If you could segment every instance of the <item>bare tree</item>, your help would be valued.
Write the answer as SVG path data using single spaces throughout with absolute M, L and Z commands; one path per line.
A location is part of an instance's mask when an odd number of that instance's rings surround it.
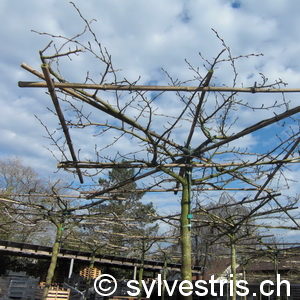
M 124 168 L 132 168 L 136 171 L 132 177 L 109 187 L 91 192 L 86 199 L 114 192 L 131 182 L 144 180 L 144 191 L 151 191 L 159 187 L 166 191 L 181 192 L 181 214 L 180 219 L 182 258 L 182 279 L 192 280 L 191 239 L 191 194 L 193 189 L 205 190 L 210 189 L 218 191 L 233 187 L 240 189 L 251 189 L 255 192 L 254 199 L 258 199 L 262 195 L 266 197 L 253 209 L 252 213 L 268 203 L 274 198 L 267 188 L 272 184 L 272 190 L 276 189 L 274 178 L 281 183 L 285 181 L 283 168 L 285 164 L 299 162 L 298 147 L 300 140 L 296 114 L 300 112 L 300 106 L 291 108 L 284 96 L 284 92 L 295 91 L 285 89 L 285 84 L 281 79 L 269 84 L 267 77 L 261 74 L 261 80 L 248 87 L 239 87 L 238 60 L 253 58 L 261 54 L 235 55 L 216 31 L 216 37 L 220 40 L 221 49 L 214 58 L 208 60 L 201 56 L 204 66 L 195 66 L 187 61 L 187 67 L 191 74 L 191 78 L 178 79 L 165 71 L 168 82 L 165 86 L 152 86 L 138 85 L 139 78 L 131 83 L 114 67 L 111 56 L 93 31 L 92 23 L 83 17 L 78 8 L 73 4 L 84 24 L 82 32 L 72 37 L 68 37 L 45 33 L 38 33 L 47 36 L 52 40 L 40 53 L 42 64 L 42 73 L 24 64 L 21 66 L 42 80 L 42 82 L 19 82 L 20 87 L 47 87 L 67 142 L 61 145 L 61 139 L 48 129 L 49 137 L 61 153 L 59 167 L 69 170 L 74 169 L 82 182 L 82 175 L 105 175 L 105 169 Z M 96 134 L 98 141 L 94 148 L 94 158 L 91 160 L 92 150 L 77 152 L 81 155 L 77 157 L 71 138 L 71 130 L 82 129 L 83 134 Z M 87 63 L 89 58 L 93 60 L 92 70 L 85 70 L 83 83 L 70 83 L 64 74 L 69 74 L 72 67 L 66 64 L 78 56 Z M 267 127 L 273 129 L 274 135 L 269 137 L 270 142 L 261 148 L 243 147 L 244 137 L 256 136 Z M 258 93 L 278 92 L 283 98 L 266 102 L 258 97 Z M 219 82 L 219 70 L 226 70 L 227 81 L 219 87 L 214 84 Z M 247 114 L 253 114 L 253 124 L 242 117 Z M 70 149 L 71 159 L 67 155 L 66 146 Z M 248 96 L 240 97 L 242 92 L 249 92 Z M 80 148 L 86 145 L 75 144 Z M 72 69 L 73 74 L 80 71 Z
M 15 159 L 0 160 L 0 198 L 6 199 L 6 196 L 15 195 L 19 202 L 26 201 L 22 195 L 26 194 L 28 195 L 32 193 L 45 193 L 47 189 L 47 184 L 40 177 L 33 168 L 26 166 L 18 159 L 14 158 Z M 10 215 L 10 207 L 19 205 L 15 202 L 0 201 L 0 217 L 1 215 L 0 228 L 1 233 L 0 235 L 2 239 L 20 241 L 25 242 L 32 239 L 36 236 L 36 233 L 43 229 L 37 225 L 39 224 L 31 225 L 30 216 L 28 216 L 29 220 L 26 221 L 21 215 Z

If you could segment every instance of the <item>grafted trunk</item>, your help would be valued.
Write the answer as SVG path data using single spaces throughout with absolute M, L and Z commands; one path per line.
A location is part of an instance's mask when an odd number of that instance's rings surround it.
M 43 299 L 45 300 L 47 297 L 48 292 L 53 280 L 54 274 L 56 268 L 58 255 L 62 237 L 63 233 L 63 224 L 57 224 L 56 227 L 56 236 L 55 241 L 53 245 L 52 250 L 51 261 L 48 269 L 47 274 L 44 292 L 43 293 Z
M 87 283 L 87 287 L 85 292 L 84 299 L 87 299 L 88 297 L 89 289 L 92 281 L 91 272 L 94 267 L 95 261 L 95 253 L 93 253 L 89 266 L 89 270 Z
M 231 265 L 232 283 L 233 288 L 232 290 L 233 294 L 232 295 L 232 300 L 236 300 L 236 293 L 237 289 L 236 286 L 237 282 L 236 271 L 237 266 L 236 259 L 236 247 L 234 237 L 232 237 L 230 238 L 231 254 Z
M 138 296 L 138 299 L 141 299 L 142 295 L 143 286 L 142 283 L 144 271 L 144 267 L 145 253 L 145 243 L 143 240 L 142 245 L 142 250 L 141 263 L 138 276 L 139 278 L 139 286 L 140 292 Z
M 245 264 L 243 267 L 243 280 L 246 281 L 246 273 Z M 247 300 L 247 296 L 246 295 L 242 298 L 245 300 Z
M 189 184 L 188 182 L 181 187 L 183 187 L 181 205 L 181 237 L 182 259 L 182 265 L 181 270 L 182 280 L 187 280 L 192 281 L 192 276 L 191 245 L 191 228 L 190 219 L 187 217 L 190 213 L 190 193 Z M 184 299 L 192 300 L 192 295 L 184 297 Z
M 164 264 L 162 278 L 163 280 L 167 280 L 167 258 L 165 253 L 164 256 Z M 162 290 L 161 300 L 165 300 L 165 286 L 163 283 Z
M 276 288 L 278 284 L 277 278 L 278 273 L 279 274 L 278 257 L 277 252 L 274 257 L 274 269 L 275 273 L 274 271 L 275 279 L 274 281 Z M 276 300 L 280 300 L 280 296 L 277 296 L 276 294 Z

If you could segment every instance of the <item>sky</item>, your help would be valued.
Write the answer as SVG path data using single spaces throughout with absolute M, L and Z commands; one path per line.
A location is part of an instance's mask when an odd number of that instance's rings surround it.
M 97 0 L 79 1 L 73 1 L 87 19 L 96 19 L 92 26 L 112 56 L 115 66 L 123 71 L 129 80 L 134 80 L 141 76 L 142 83 L 164 84 L 161 68 L 165 69 L 173 75 L 183 79 L 188 78 L 189 72 L 185 59 L 194 64 L 202 65 L 199 52 L 205 57 L 211 58 L 217 55 L 221 48 L 220 43 L 212 29 L 218 32 L 230 47 L 233 55 L 250 54 L 265 54 L 249 59 L 243 59 L 239 65 L 240 78 L 238 83 L 251 87 L 259 77 L 259 73 L 265 74 L 271 82 L 279 78 L 288 83 L 288 87 L 300 87 L 300 62 L 299 58 L 300 48 L 300 21 L 299 16 L 300 2 L 296 0 L 247 0 L 243 1 L 219 0 L 206 1 L 202 0 L 150 0 L 146 1 L 136 0 L 119 1 L 115 0 Z M 2 22 L 0 30 L 0 66 L 1 70 L 0 91 L 0 160 L 16 156 L 26 165 L 30 165 L 44 176 L 61 176 L 62 172 L 56 174 L 56 162 L 48 148 L 53 149 L 45 131 L 38 118 L 52 131 L 59 127 L 57 120 L 47 107 L 51 107 L 50 99 L 43 90 L 19 88 L 17 82 L 36 79 L 21 68 L 20 64 L 24 62 L 38 69 L 41 64 L 38 51 L 47 45 L 49 39 L 31 31 L 47 32 L 59 35 L 72 36 L 81 31 L 83 24 L 74 8 L 68 1 L 60 0 L 0 0 L 0 15 Z M 288 175 L 296 181 L 291 187 L 292 193 L 300 193 L 298 182 L 299 169 L 292 168 Z M 85 136 L 78 136 L 73 136 L 84 150 L 94 143 Z M 85 75 L 71 70 L 66 74 L 72 81 L 81 81 Z M 259 116 L 250 114 L 243 116 L 244 124 L 250 124 Z M 218 69 L 219 80 L 229 85 L 226 72 Z M 170 208 L 170 202 L 168 196 L 160 195 L 161 205 Z M 288 95 L 292 107 L 299 103 L 296 95 Z M 80 70 L 82 62 L 74 59 L 74 63 Z M 259 143 L 250 136 L 246 143 Z M 259 142 L 263 144 L 264 136 Z M 270 96 L 265 96 L 268 102 Z

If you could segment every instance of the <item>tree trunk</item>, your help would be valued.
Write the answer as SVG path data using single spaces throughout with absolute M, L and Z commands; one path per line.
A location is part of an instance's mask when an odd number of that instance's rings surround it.
M 56 268 L 58 255 L 62 237 L 63 231 L 63 224 L 57 224 L 56 227 L 56 236 L 55 241 L 53 245 L 52 250 L 51 261 L 48 269 L 47 274 L 44 292 L 43 293 L 43 299 L 46 299 L 49 289 L 50 285 L 51 286 L 54 275 L 55 270 Z
M 274 263 L 275 279 L 274 281 L 276 288 L 278 284 L 277 280 L 277 276 L 279 273 L 278 258 L 278 256 L 276 252 L 274 258 Z M 276 300 L 280 300 L 280 296 L 277 296 L 276 294 Z
M 243 280 L 246 281 L 246 269 L 244 264 L 243 267 Z M 245 300 L 247 300 L 247 296 L 245 294 L 244 299 Z
M 190 213 L 190 183 L 187 179 L 187 182 L 182 185 L 183 191 L 182 190 L 181 211 L 181 241 L 182 261 L 182 265 L 181 270 L 182 280 L 187 280 L 192 281 L 192 275 L 191 248 L 191 227 L 190 220 L 188 216 Z M 184 297 L 184 299 L 192 300 L 192 295 Z
M 91 272 L 94 267 L 95 261 L 95 254 L 93 253 L 89 266 L 88 278 L 87 281 L 85 294 L 83 299 L 87 299 L 88 297 L 89 289 L 92 281 Z
M 230 237 L 231 255 L 231 265 L 232 283 L 232 292 L 233 292 L 231 300 L 236 300 L 236 285 L 237 281 L 236 274 L 236 269 L 237 265 L 236 264 L 236 247 L 234 239 L 234 237 Z
M 165 253 L 164 256 L 164 265 L 163 269 L 162 280 L 167 280 L 167 258 Z M 162 287 L 162 291 L 161 300 L 165 300 L 165 286 L 163 283 Z
M 141 263 L 139 271 L 139 286 L 140 292 L 138 296 L 138 299 L 141 299 L 142 295 L 143 286 L 142 284 L 144 269 L 145 250 L 145 243 L 143 240 L 142 245 L 142 250 Z
M 209 253 L 208 254 L 209 247 L 207 242 L 205 242 L 205 249 L 204 262 L 203 262 L 201 274 L 202 278 L 198 278 L 200 279 L 204 279 L 206 270 L 208 257 Z M 201 261 L 200 259 L 199 262 Z

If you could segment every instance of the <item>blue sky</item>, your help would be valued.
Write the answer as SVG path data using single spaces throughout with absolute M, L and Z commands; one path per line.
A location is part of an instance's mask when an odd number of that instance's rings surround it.
M 86 18 L 98 20 L 92 25 L 111 54 L 116 66 L 122 70 L 128 79 L 134 80 L 141 76 L 143 83 L 154 82 L 158 84 L 165 83 L 160 68 L 166 69 L 175 76 L 184 79 L 190 75 L 185 63 L 184 58 L 194 64 L 202 64 L 198 52 L 209 58 L 214 57 L 222 46 L 211 29 L 215 29 L 231 48 L 234 55 L 254 53 L 261 53 L 265 55 L 249 59 L 243 59 L 239 65 L 240 84 L 251 86 L 259 77 L 259 72 L 264 73 L 271 81 L 279 78 L 289 83 L 289 87 L 300 87 L 300 36 L 299 1 L 271 0 L 260 1 L 256 0 L 241 1 L 215 0 L 208 1 L 200 0 L 189 1 L 185 0 L 146 1 L 134 0 L 121 1 L 113 0 L 91 0 L 87 1 L 74 1 Z M 35 34 L 31 30 L 72 36 L 82 29 L 83 25 L 74 9 L 68 1 L 60 0 L 47 0 L 43 1 L 33 0 L 22 1 L 18 0 L 0 0 L 0 15 L 3 24 L 0 29 L 0 66 L 1 70 L 0 91 L 0 158 L 19 157 L 25 164 L 30 165 L 46 176 L 56 171 L 56 162 L 47 148 L 51 146 L 45 131 L 35 116 L 43 120 L 52 131 L 59 127 L 57 120 L 47 108 L 52 103 L 42 90 L 17 88 L 18 80 L 35 80 L 20 67 L 20 63 L 24 62 L 38 69 L 40 64 L 38 50 L 44 48 L 48 41 L 45 37 Z M 95 138 L 73 133 L 76 144 L 82 145 L 82 149 L 87 152 L 95 142 Z M 298 181 L 299 168 L 293 168 L 286 174 L 296 182 L 291 185 L 291 194 L 299 193 Z M 242 142 L 249 145 L 256 144 L 261 147 L 267 135 L 248 138 Z M 67 73 L 71 81 L 81 81 L 85 75 L 70 69 Z M 219 82 L 230 84 L 225 71 L 217 70 Z M 254 114 L 243 116 L 245 125 L 253 123 L 259 116 Z M 267 96 L 263 99 L 249 96 L 249 101 L 257 102 L 273 100 L 279 96 Z M 297 95 L 287 95 L 292 107 L 299 104 Z M 169 198 L 164 195 L 161 201 L 168 210 L 171 206 Z M 75 66 L 80 67 L 80 61 L 75 61 Z M 178 204 L 173 204 L 172 209 L 176 210 Z M 149 194 L 148 199 L 155 197 Z M 131 146 L 124 143 L 123 147 Z

